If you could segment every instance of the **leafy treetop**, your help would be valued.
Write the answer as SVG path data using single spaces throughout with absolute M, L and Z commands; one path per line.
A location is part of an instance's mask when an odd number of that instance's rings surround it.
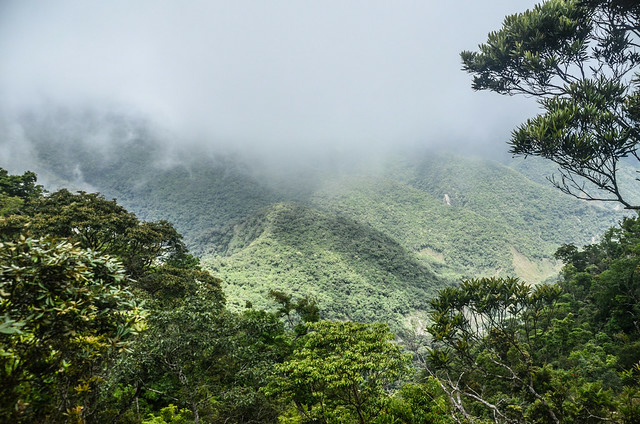
M 7 170 L 0 168 L 0 192 L 8 196 L 20 198 L 24 200 L 33 199 L 39 197 L 43 194 L 44 190 L 41 185 L 36 184 L 37 178 L 35 173 L 30 171 L 25 172 L 22 176 L 16 175 L 10 175 Z
M 474 75 L 472 87 L 476 90 L 489 90 L 508 95 L 521 94 L 536 97 L 543 112 L 523 124 L 513 132 L 510 144 L 512 154 L 538 156 L 551 160 L 559 166 L 560 179 L 552 178 L 552 183 L 563 191 L 581 199 L 618 202 L 630 209 L 640 209 L 640 205 L 633 204 L 620 181 L 620 161 L 628 157 L 640 162 L 638 147 L 640 140 L 640 94 L 637 67 L 640 62 L 640 2 L 628 0 L 607 1 L 601 0 L 550 0 L 538 5 L 534 9 L 506 17 L 501 30 L 490 33 L 486 43 L 480 45 L 477 52 L 462 51 L 463 70 Z
M 308 332 L 297 341 L 293 354 L 287 361 L 275 367 L 278 375 L 266 390 L 269 394 L 280 394 L 293 403 L 300 415 L 302 423 L 355 423 L 364 424 L 376 422 L 391 401 L 387 391 L 389 385 L 409 375 L 410 355 L 404 354 L 399 346 L 392 341 L 393 335 L 385 324 L 366 324 L 351 322 L 321 321 L 307 324 Z

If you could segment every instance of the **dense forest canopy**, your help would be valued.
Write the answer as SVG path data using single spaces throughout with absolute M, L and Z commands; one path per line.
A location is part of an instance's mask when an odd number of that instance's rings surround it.
M 401 348 L 386 325 L 323 321 L 313 299 L 295 298 L 283 292 L 271 292 L 275 313 L 249 308 L 240 313 L 227 311 L 219 280 L 200 269 L 197 258 L 190 255 L 168 222 L 144 223 L 115 203 L 95 194 L 60 192 L 44 195 L 42 188 L 32 183 L 24 192 L 4 191 L 3 202 L 2 230 L 0 326 L 4 386 L 0 414 L 9 422 L 271 422 L 356 422 L 360 423 L 415 422 L 598 422 L 603 419 L 625 423 L 637 422 L 640 412 L 640 314 L 637 270 L 640 265 L 640 225 L 634 217 L 607 232 L 600 243 L 581 249 L 567 244 L 556 253 L 566 263 L 560 283 L 532 287 L 516 279 L 465 280 L 461 285 L 443 290 L 431 302 L 430 337 L 403 333 Z M 15 188 L 31 179 L 29 172 L 22 179 L 6 174 L 2 182 Z M 118 241 L 128 233 L 133 241 L 125 250 Z
M 5 422 L 127 422 L 131 423 L 224 422 L 275 422 L 289 416 L 295 422 L 330 418 L 336 422 L 370 422 L 381 414 L 398 408 L 398 414 L 412 413 L 408 401 L 385 390 L 409 374 L 410 355 L 403 353 L 386 324 L 324 322 L 313 298 L 296 298 L 281 292 L 269 293 L 276 312 L 266 312 L 249 307 L 241 314 L 227 311 L 219 280 L 200 268 L 199 260 L 188 253 L 179 235 L 168 222 L 144 222 L 117 204 L 97 194 L 61 190 L 47 195 L 30 172 L 18 177 L 1 171 L 0 313 L 0 357 L 3 386 L 0 416 Z M 320 384 L 324 394 L 318 400 L 315 388 L 303 396 L 292 382 L 299 381 L 303 388 Z M 429 415 L 432 409 L 444 413 L 443 401 L 418 405 L 419 410 Z M 296 368 L 300 374 L 294 381 L 287 377 Z M 358 401 L 347 399 L 355 391 Z M 328 381 L 323 374 L 333 369 Z

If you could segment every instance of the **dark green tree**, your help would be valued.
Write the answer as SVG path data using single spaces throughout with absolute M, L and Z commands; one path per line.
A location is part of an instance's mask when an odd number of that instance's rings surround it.
M 131 353 L 123 358 L 113 369 L 113 374 L 102 392 L 101 409 L 91 418 L 92 422 L 129 422 L 134 423 L 184 419 L 196 423 L 232 423 L 275 422 L 278 415 L 279 402 L 268 399 L 260 390 L 269 381 L 275 363 L 282 362 L 291 349 L 289 339 L 278 316 L 262 311 L 248 310 L 241 314 L 225 311 L 220 279 L 193 267 L 180 268 L 166 264 L 155 268 L 140 279 L 138 284 L 149 311 L 148 328 L 131 347 Z
M 23 214 L 23 209 L 33 201 L 39 199 L 44 192 L 43 187 L 36 184 L 36 175 L 32 172 L 25 172 L 22 176 L 16 175 L 10 175 L 7 170 L 0 168 L 0 240 L 9 240 L 16 237 L 23 229 L 28 220 Z
M 36 184 L 37 178 L 36 174 L 30 171 L 25 172 L 22 176 L 16 175 L 10 175 L 7 170 L 0 168 L 0 193 L 1 193 L 9 197 L 16 197 L 26 201 L 32 200 L 40 197 L 45 192 L 41 185 Z
M 537 98 L 542 112 L 514 130 L 510 144 L 512 154 L 543 157 L 557 163 L 560 177 L 550 179 L 562 191 L 582 199 L 618 202 L 630 209 L 640 209 L 640 205 L 634 204 L 621 184 L 620 171 L 621 161 L 639 161 L 638 146 L 640 139 L 640 82 L 637 67 L 640 62 L 640 3 L 634 0 L 550 0 L 537 5 L 534 9 L 506 17 L 501 29 L 489 34 L 487 42 L 480 45 L 477 52 L 462 51 L 463 69 L 474 75 L 472 87 L 476 90 L 489 90 L 508 95 L 521 94 Z
M 589 325 L 594 331 L 600 331 L 610 336 L 612 340 L 608 344 L 608 353 L 618 356 L 619 371 L 631 368 L 640 361 L 640 218 L 626 218 L 620 225 L 609 230 L 603 237 L 600 243 L 579 249 L 571 245 L 562 247 L 557 254 L 565 263 L 560 284 L 566 293 L 574 314 L 585 324 Z
M 497 422 L 518 422 L 526 419 L 526 405 L 537 403 L 549 421 L 559 423 L 558 412 L 545 396 L 545 389 L 538 384 L 537 374 L 543 371 L 543 364 L 534 354 L 544 345 L 543 336 L 551 325 L 551 309 L 558 300 L 560 291 L 557 287 L 542 285 L 534 289 L 516 279 L 486 279 L 463 281 L 460 286 L 442 290 L 437 298 L 430 302 L 433 309 L 429 331 L 434 338 L 429 360 L 432 375 L 438 378 L 456 410 L 456 416 L 464 420 L 476 415 L 492 418 Z
M 429 331 L 433 337 L 427 371 L 439 381 L 454 408 L 454 416 L 458 422 L 482 420 L 498 423 L 538 422 L 543 423 L 596 423 L 600 422 L 635 423 L 640 415 L 640 396 L 637 330 L 627 316 L 638 312 L 633 303 L 636 294 L 629 284 L 629 274 L 637 271 L 637 264 L 629 267 L 629 250 L 615 248 L 619 241 L 614 237 L 602 242 L 597 254 L 590 250 L 585 259 L 576 249 L 564 248 L 561 254 L 576 258 L 580 271 L 569 263 L 564 272 L 564 281 L 552 286 L 543 285 L 532 287 L 515 279 L 485 279 L 465 281 L 458 287 L 445 289 L 431 302 L 433 309 Z M 618 291 L 614 296 L 606 291 Z M 613 266 L 620 261 L 623 267 Z
M 103 252 L 119 258 L 132 278 L 138 279 L 154 266 L 166 261 L 183 262 L 189 257 L 181 236 L 170 223 L 165 221 L 149 222 L 141 222 L 134 214 L 117 204 L 115 200 L 107 200 L 98 193 L 79 192 L 75 194 L 63 189 L 36 200 L 26 210 L 29 216 L 28 233 L 37 236 L 49 234 L 65 238 L 80 243 L 81 247 Z
M 436 379 L 432 378 L 428 378 L 420 383 L 409 383 L 405 384 L 396 392 L 392 398 L 387 412 L 379 417 L 378 422 L 382 424 L 450 424 L 455 422 L 450 412 L 450 403 L 441 387 Z
M 0 352 L 0 422 L 61 422 L 82 421 L 89 412 L 88 407 L 97 387 L 105 374 L 105 366 L 112 360 L 112 356 L 127 347 L 131 335 L 144 327 L 143 315 L 132 295 L 123 287 L 127 285 L 124 271 L 119 263 L 106 256 L 80 248 L 66 241 L 52 238 L 32 239 L 22 237 L 15 242 L 0 242 Z
M 274 290 L 270 290 L 269 297 L 275 301 L 279 306 L 276 312 L 277 316 L 284 319 L 289 328 L 294 330 L 297 335 L 303 335 L 307 330 L 306 323 L 319 321 L 320 317 L 320 311 L 315 300 L 308 297 L 303 297 L 294 301 L 292 296 L 280 291 Z
M 148 415 L 159 415 L 166 406 L 174 405 L 189 412 L 193 423 L 231 423 L 276 422 L 280 404 L 267 398 L 259 389 L 267 385 L 275 363 L 282 361 L 289 350 L 282 324 L 276 316 L 262 311 L 248 310 L 241 314 L 234 314 L 220 309 L 200 294 L 187 297 L 182 305 L 169 310 L 155 311 L 149 318 L 149 328 L 138 341 L 129 355 L 117 366 L 106 408 L 96 418 L 95 422 L 115 421 L 120 418 L 123 422 L 139 422 Z

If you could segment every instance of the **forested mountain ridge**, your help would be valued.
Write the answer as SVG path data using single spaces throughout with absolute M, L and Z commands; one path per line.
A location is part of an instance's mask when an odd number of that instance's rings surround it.
M 32 122 L 28 135 L 33 145 L 35 170 L 58 184 L 103 192 L 146 220 L 164 219 L 174 223 L 193 252 L 206 258 L 205 265 L 223 278 L 230 304 L 242 308 L 247 300 L 263 307 L 268 289 L 286 289 L 291 292 L 315 294 L 329 316 L 372 318 L 374 313 L 358 304 L 369 289 L 381 300 L 389 287 L 400 297 L 399 287 L 407 288 L 404 298 L 414 298 L 409 287 L 419 287 L 418 279 L 425 280 L 419 290 L 423 296 L 462 277 L 515 275 L 534 283 L 556 276 L 560 265 L 553 258 L 554 250 L 563 243 L 585 244 L 593 240 L 620 217 L 598 205 L 567 198 L 550 187 L 530 180 L 520 173 L 496 161 L 427 150 L 400 152 L 379 157 L 375 155 L 359 159 L 333 157 L 328 163 L 319 158 L 312 167 L 299 168 L 285 163 L 264 167 L 242 155 L 218 154 L 196 149 L 168 148 L 161 143 L 162 137 L 140 123 L 126 122 L 113 117 L 92 123 L 90 116 L 82 129 L 47 122 Z M 340 250 L 348 241 L 337 238 L 330 244 L 323 235 L 335 233 L 335 227 L 344 228 L 343 234 L 363 240 L 387 238 L 379 252 L 367 250 L 368 243 L 352 244 L 346 257 Z M 412 301 L 403 306 L 397 299 L 382 308 L 401 322 L 400 315 L 410 317 L 424 308 Z M 117 143 L 94 145 L 95 133 L 120 139 Z M 415 274 L 386 269 L 383 264 L 393 258 L 398 269 L 413 269 Z M 295 249 L 281 241 L 296 237 L 299 248 Z M 291 255 L 298 251 L 313 252 L 312 256 Z M 349 299 L 342 298 L 347 291 L 360 294 Z M 278 226 L 266 218 L 279 216 Z M 278 254 L 287 260 L 272 260 Z M 356 281 L 362 288 L 352 288 Z
M 228 156 L 218 155 L 214 158 L 205 152 L 195 152 L 186 156 L 184 151 L 169 152 L 154 139 L 147 139 L 138 129 L 137 137 L 100 149 L 79 140 L 74 143 L 50 142 L 50 136 L 34 142 L 37 152 L 35 168 L 56 186 L 74 187 L 88 191 L 99 191 L 107 197 L 117 198 L 119 202 L 135 212 L 143 219 L 165 219 L 175 223 L 196 253 L 207 248 L 194 241 L 201 231 L 223 226 L 284 198 L 253 177 L 240 161 Z
M 534 183 L 512 170 L 496 162 L 445 155 L 429 155 L 418 166 L 393 164 L 384 176 L 376 176 L 337 178 L 313 194 L 312 203 L 324 210 L 352 217 L 392 236 L 410 250 L 419 254 L 431 263 L 441 264 L 441 271 L 455 277 L 478 275 L 518 275 L 530 281 L 541 281 L 555 274 L 551 260 L 554 251 L 560 244 L 571 242 L 582 244 L 590 242 L 597 236 L 600 226 L 612 224 L 617 217 L 609 211 L 591 204 L 559 198 L 552 188 Z M 445 194 L 450 203 L 445 202 Z

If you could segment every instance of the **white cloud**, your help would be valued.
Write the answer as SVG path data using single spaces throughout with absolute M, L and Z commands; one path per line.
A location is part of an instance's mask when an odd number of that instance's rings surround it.
M 503 143 L 513 125 L 526 118 L 534 108 L 530 101 L 472 92 L 469 77 L 460 70 L 459 52 L 483 42 L 488 32 L 497 29 L 505 15 L 533 6 L 533 0 L 480 2 L 469 0 L 458 2 L 414 1 L 247 1 L 56 1 L 14 0 L 0 5 L 0 107 L 5 115 L 46 104 L 101 107 L 108 104 L 140 111 L 180 135 L 179 140 L 195 140 L 216 145 L 262 146 L 268 149 L 296 146 L 302 148 L 386 145 L 418 142 L 426 144 L 447 140 Z

